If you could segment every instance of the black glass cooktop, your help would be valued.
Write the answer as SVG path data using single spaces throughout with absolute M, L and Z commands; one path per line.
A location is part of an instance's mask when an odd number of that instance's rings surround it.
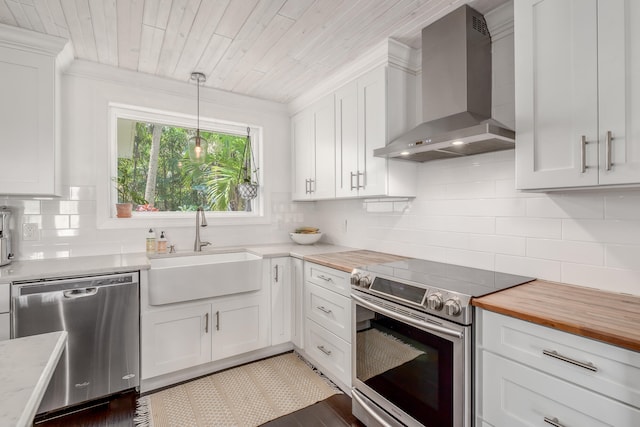
M 411 282 L 428 287 L 433 287 L 474 297 L 478 297 L 534 280 L 534 278 L 456 265 L 418 259 L 408 259 L 399 261 L 362 267 L 357 270 L 372 273 L 379 276 L 384 276 L 388 281 Z

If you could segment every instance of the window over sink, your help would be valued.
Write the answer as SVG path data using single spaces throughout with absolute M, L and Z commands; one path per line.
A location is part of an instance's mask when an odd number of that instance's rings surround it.
M 237 187 L 244 179 L 245 157 L 252 156 L 249 174 L 260 183 L 262 129 L 256 126 L 200 117 L 200 135 L 208 141 L 202 164 L 192 161 L 188 153 L 188 140 L 196 134 L 196 117 L 144 108 L 110 104 L 110 193 L 111 219 L 116 217 L 115 203 L 133 203 L 132 222 L 139 218 L 150 219 L 192 218 L 198 207 L 202 206 L 211 218 L 260 218 L 264 212 L 260 186 L 256 199 L 246 200 L 238 195 Z M 247 141 L 251 142 L 251 151 L 246 148 Z M 250 139 L 246 138 L 249 130 Z

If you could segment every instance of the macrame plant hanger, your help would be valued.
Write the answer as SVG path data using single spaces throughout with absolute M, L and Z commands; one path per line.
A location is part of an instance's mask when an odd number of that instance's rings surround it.
M 247 126 L 247 134 L 243 160 L 244 164 L 239 173 L 239 183 L 236 189 L 240 198 L 247 201 L 248 210 L 250 210 L 250 200 L 257 198 L 259 184 L 257 177 L 257 168 L 254 170 L 251 169 L 251 164 L 255 165 L 255 161 L 253 157 L 253 153 L 250 135 L 250 128 Z M 252 177 L 255 173 L 255 181 L 253 181 Z

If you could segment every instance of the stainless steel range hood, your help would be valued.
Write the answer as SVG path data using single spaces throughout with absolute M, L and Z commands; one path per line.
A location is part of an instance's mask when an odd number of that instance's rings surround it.
M 423 123 L 389 143 L 383 148 L 374 150 L 374 155 L 379 157 L 398 158 L 422 162 L 432 160 L 457 157 L 514 148 L 515 132 L 491 118 L 491 41 L 484 17 L 478 12 L 467 5 L 463 5 L 422 30 L 422 93 Z

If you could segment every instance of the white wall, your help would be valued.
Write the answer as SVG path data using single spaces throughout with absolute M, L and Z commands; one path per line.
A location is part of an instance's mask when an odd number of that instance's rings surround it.
M 79 61 L 75 61 L 63 77 L 61 94 L 62 106 L 62 177 L 64 192 L 62 199 L 42 200 L 14 198 L 1 198 L 0 203 L 14 208 L 13 229 L 14 251 L 18 259 L 28 259 L 110 254 L 144 251 L 145 233 L 154 222 L 143 222 L 133 228 L 101 228 L 97 227 L 101 210 L 112 208 L 106 204 L 106 198 L 111 186 L 107 155 L 108 151 L 108 102 L 115 102 L 186 114 L 195 115 L 195 87 L 194 83 L 179 82 Z M 290 123 L 285 105 L 203 88 L 201 92 L 201 116 L 255 125 L 263 127 L 263 187 L 266 201 L 266 223 L 250 225 L 223 225 L 209 217 L 209 227 L 201 229 L 202 239 L 210 241 L 216 246 L 224 246 L 288 241 L 288 231 L 303 222 L 305 208 L 290 202 L 290 174 L 281 172 L 290 170 Z M 171 243 L 181 250 L 190 250 L 193 245 L 195 225 L 174 227 L 163 226 Z M 21 241 L 21 223 L 37 223 L 40 227 L 39 239 L 35 241 Z

